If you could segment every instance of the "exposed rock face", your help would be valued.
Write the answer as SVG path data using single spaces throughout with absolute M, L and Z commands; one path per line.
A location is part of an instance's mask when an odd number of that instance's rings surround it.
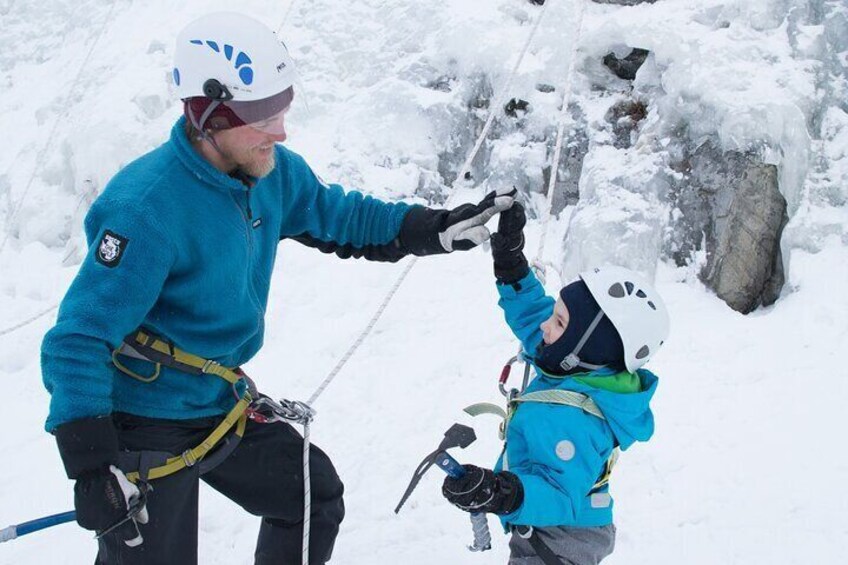
M 613 53 L 607 54 L 603 59 L 603 64 L 609 68 L 617 77 L 627 80 L 634 80 L 639 69 L 644 63 L 650 51 L 640 48 L 635 48 L 625 57 L 620 59 Z
M 620 101 L 611 107 L 605 116 L 605 120 L 612 126 L 613 140 L 614 147 L 619 148 L 630 148 L 633 144 L 633 136 L 635 135 L 637 126 L 647 115 L 647 107 L 645 103 L 639 100 L 628 99 Z
M 701 273 L 702 280 L 730 306 L 741 313 L 749 313 L 761 305 L 770 305 L 776 301 L 784 282 L 784 276 L 780 244 L 783 229 L 787 221 L 786 202 L 778 188 L 778 174 L 775 166 L 765 164 L 753 155 L 736 152 L 723 152 L 709 142 L 700 146 L 680 168 L 687 178 L 675 188 L 676 204 L 682 215 L 674 219 L 673 232 L 684 238 L 672 244 L 671 254 L 680 265 L 687 262 L 694 251 L 705 245 L 706 263 Z

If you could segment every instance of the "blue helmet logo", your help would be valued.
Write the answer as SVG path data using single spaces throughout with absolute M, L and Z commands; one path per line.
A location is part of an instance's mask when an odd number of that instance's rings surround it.
M 234 67 L 238 72 L 239 77 L 245 86 L 252 84 L 254 77 L 254 73 L 251 65 L 252 61 L 248 55 L 242 51 L 238 51 L 238 55 L 235 58 Z M 217 42 L 210 40 L 203 41 L 203 40 L 196 39 L 189 42 L 201 46 L 205 45 L 216 53 L 221 53 L 222 51 Z M 223 46 L 223 54 L 227 60 L 232 62 L 233 58 L 234 50 L 233 46 L 226 44 Z M 179 85 L 179 74 L 175 69 L 175 81 Z

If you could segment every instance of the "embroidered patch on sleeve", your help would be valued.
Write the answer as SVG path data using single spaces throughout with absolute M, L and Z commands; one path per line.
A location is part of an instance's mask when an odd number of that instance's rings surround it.
M 97 261 L 106 267 L 113 268 L 118 266 L 120 262 L 129 240 L 125 237 L 112 232 L 108 230 L 105 230 L 103 237 L 99 243 L 95 256 Z

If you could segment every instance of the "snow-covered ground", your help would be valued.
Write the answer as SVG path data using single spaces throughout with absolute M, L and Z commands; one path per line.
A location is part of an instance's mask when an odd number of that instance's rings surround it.
M 848 350 L 848 255 L 845 198 L 848 193 L 848 120 L 837 106 L 823 116 L 822 139 L 810 143 L 785 116 L 809 120 L 821 92 L 804 82 L 807 68 L 777 42 L 786 0 L 661 0 L 651 7 L 623 8 L 588 6 L 583 52 L 601 54 L 613 32 L 624 42 L 651 40 L 667 82 L 644 84 L 681 98 L 679 113 L 709 122 L 727 143 L 776 142 L 787 154 L 772 156 L 791 187 L 795 210 L 787 285 L 777 305 L 742 317 L 698 283 L 695 269 L 658 265 L 656 279 L 672 314 L 672 336 L 651 367 L 662 379 L 654 405 L 658 430 L 653 441 L 624 453 L 613 480 L 619 538 L 609 564 L 751 564 L 840 563 L 848 538 L 848 459 L 840 449 L 842 409 L 848 401 L 848 370 L 841 356 Z M 50 436 L 42 428 L 49 400 L 40 380 L 38 349 L 54 311 L 12 332 L 6 330 L 57 304 L 73 276 L 84 246 L 79 225 L 90 200 L 120 166 L 163 141 L 178 110 L 167 83 L 173 39 L 185 22 L 208 10 L 233 8 L 230 2 L 191 2 L 175 9 L 170 2 L 31 2 L 0 0 L 4 37 L 0 39 L 0 131 L 5 139 L 0 159 L 0 380 L 6 387 L 0 398 L 0 526 L 72 508 L 72 493 Z M 493 464 L 499 449 L 495 419 L 463 417 L 460 408 L 480 400 L 499 401 L 496 376 L 516 347 L 499 315 L 488 253 L 479 251 L 419 260 L 371 335 L 317 403 L 312 439 L 331 455 L 347 487 L 347 513 L 333 563 L 505 563 L 508 550 L 494 519 L 495 547 L 489 554 L 469 554 L 470 527 L 467 517 L 441 500 L 437 470 L 425 478 L 399 517 L 392 512 L 416 465 L 455 420 L 474 424 L 480 439 L 457 458 L 480 464 Z M 290 147 L 304 154 L 323 177 L 389 199 L 424 195 L 439 167 L 438 156 L 460 137 L 454 129 L 473 90 L 467 78 L 483 72 L 497 85 L 512 66 L 539 9 L 521 0 L 413 2 L 296 0 L 281 33 L 298 61 L 306 93 L 290 115 Z M 305 399 L 312 393 L 363 328 L 405 266 L 342 261 L 288 242 L 281 249 L 267 319 L 266 347 L 246 369 L 272 396 Z M 250 563 L 258 522 L 210 489 L 202 490 L 200 563 Z M 545 108 L 535 83 L 558 81 L 568 64 L 573 2 L 548 0 L 550 11 L 514 89 Z M 91 534 L 68 524 L 0 546 L 0 564 L 83 563 L 94 560 Z M 278 27 L 290 4 L 253 0 L 239 7 Z M 570 208 L 550 228 L 547 258 L 561 265 L 556 239 L 566 231 Z M 492 156 L 492 165 L 539 160 L 531 148 Z M 807 154 L 818 167 L 793 185 L 792 158 Z M 588 62 L 575 82 L 577 98 L 591 99 Z M 798 49 L 812 51 L 825 30 L 807 29 Z M 775 68 L 740 65 L 745 58 L 771 58 Z M 542 226 L 531 221 L 528 250 L 536 249 Z M 483 190 L 462 189 L 453 202 L 478 199 Z M 443 79 L 455 85 L 450 92 L 423 86 Z M 751 100 L 769 86 L 769 104 L 758 106 Z M 554 292 L 559 281 L 552 272 L 547 286 Z

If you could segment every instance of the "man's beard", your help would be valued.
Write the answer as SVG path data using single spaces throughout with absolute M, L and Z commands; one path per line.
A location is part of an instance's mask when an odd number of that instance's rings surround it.
M 224 148 L 223 152 L 227 158 L 236 163 L 238 169 L 251 176 L 257 178 L 261 178 L 267 176 L 276 166 L 275 153 L 273 149 L 267 157 L 263 158 L 260 152 L 252 148 L 244 151 L 242 155 Z

